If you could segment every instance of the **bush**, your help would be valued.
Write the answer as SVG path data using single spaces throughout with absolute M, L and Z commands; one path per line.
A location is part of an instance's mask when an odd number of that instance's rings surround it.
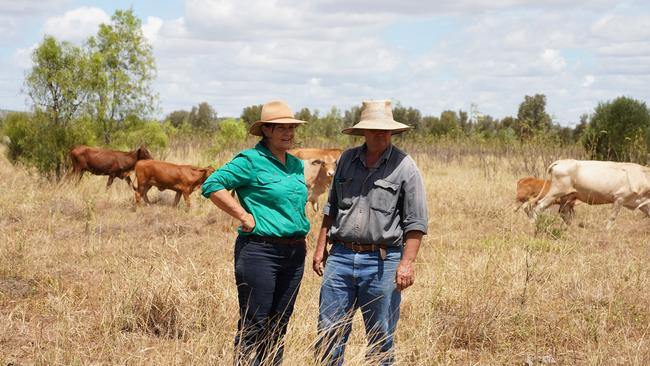
M 245 123 L 241 120 L 237 119 L 228 119 L 221 121 L 218 125 L 218 130 L 216 135 L 214 138 L 215 148 L 220 150 L 236 146 L 245 141 L 247 136 L 247 129 Z
M 94 144 L 94 133 L 91 122 L 86 119 L 71 121 L 67 126 L 57 125 L 49 121 L 45 115 L 40 113 L 33 114 L 23 113 L 10 113 L 7 117 L 3 129 L 4 134 L 9 138 L 8 151 L 8 158 L 14 163 L 19 162 L 34 167 L 42 174 L 58 178 L 62 176 L 70 147 L 76 144 Z
M 154 121 L 143 121 L 135 119 L 125 123 L 125 128 L 116 132 L 113 138 L 111 146 L 120 150 L 130 150 L 140 145 L 144 145 L 151 150 L 156 151 L 160 151 L 167 147 L 168 141 L 168 137 L 162 124 Z

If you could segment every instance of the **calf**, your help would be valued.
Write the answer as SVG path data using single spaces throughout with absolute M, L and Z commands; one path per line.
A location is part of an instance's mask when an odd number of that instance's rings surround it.
M 127 152 L 91 147 L 83 145 L 77 145 L 70 150 L 69 154 L 73 167 L 72 175 L 78 175 L 77 183 L 79 183 L 85 170 L 97 175 L 109 175 L 106 187 L 110 187 L 115 177 L 126 180 L 127 184 L 132 188 L 132 183 L 129 174 L 134 168 L 136 161 L 152 159 L 150 152 L 143 146 L 135 150 Z
M 179 165 L 163 161 L 145 160 L 135 163 L 135 173 L 137 185 L 134 189 L 136 206 L 139 206 L 142 197 L 147 204 L 150 204 L 147 195 L 148 190 L 153 186 L 157 187 L 160 192 L 166 189 L 174 190 L 176 194 L 173 206 L 177 206 L 180 200 L 182 194 L 188 211 L 190 207 L 189 195 L 209 177 L 214 171 L 213 167 L 199 168 L 189 165 Z
M 546 196 L 551 186 L 551 181 L 530 177 L 521 178 L 517 183 L 516 200 L 515 213 L 523 206 L 524 211 L 528 214 L 531 209 L 531 203 L 537 199 Z M 564 221 L 568 224 L 574 215 L 574 208 L 576 199 L 575 195 L 567 194 L 567 195 L 559 197 L 552 203 L 559 205 L 558 211 Z
M 313 209 L 317 212 L 318 206 L 318 199 L 320 195 L 326 192 L 331 183 L 336 167 L 336 163 L 342 152 L 341 149 L 296 148 L 295 148 L 288 151 L 291 154 L 303 160 L 305 180 L 308 190 L 308 202 L 311 203 Z

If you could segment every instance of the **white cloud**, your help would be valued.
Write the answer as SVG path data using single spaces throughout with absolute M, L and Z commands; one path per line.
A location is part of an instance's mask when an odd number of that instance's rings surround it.
M 35 16 L 62 8 L 65 4 L 70 3 L 70 0 L 50 0 L 46 1 L 40 0 L 22 0 L 18 1 L 10 0 L 2 0 L 0 3 L 0 14 L 16 16 Z
M 55 37 L 62 40 L 78 43 L 97 33 L 100 24 L 110 22 L 110 16 L 100 8 L 92 7 L 83 7 L 65 12 L 63 16 L 51 17 L 45 21 L 43 29 L 44 33 Z
M 18 49 L 14 52 L 12 58 L 14 66 L 24 70 L 28 69 L 32 66 L 32 62 L 31 58 L 34 51 L 37 47 L 37 45 L 32 45 L 31 47 Z
M 151 16 L 147 18 L 147 22 L 142 25 L 142 30 L 145 37 L 149 42 L 154 43 L 158 40 L 158 34 L 161 29 L 163 24 L 163 20 L 157 17 L 151 17 Z
M 541 55 L 541 58 L 546 65 L 554 72 L 559 72 L 565 69 L 566 65 L 566 62 L 559 52 L 557 50 L 549 49 L 545 49 Z
M 596 78 L 592 75 L 586 75 L 582 84 L 581 83 L 582 87 L 588 88 L 589 87 L 595 82 Z

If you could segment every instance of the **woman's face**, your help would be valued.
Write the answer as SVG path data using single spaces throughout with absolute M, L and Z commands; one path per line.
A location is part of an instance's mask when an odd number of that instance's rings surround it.
M 272 124 L 269 126 L 262 126 L 262 130 L 270 149 L 275 150 L 280 150 L 284 151 L 288 150 L 292 148 L 295 131 L 297 127 L 297 124 Z

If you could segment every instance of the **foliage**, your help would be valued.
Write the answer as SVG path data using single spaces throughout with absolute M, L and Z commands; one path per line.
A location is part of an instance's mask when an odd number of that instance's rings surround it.
M 244 108 L 240 117 L 242 121 L 246 124 L 247 128 L 248 128 L 255 122 L 261 119 L 261 112 L 264 105 L 256 105 L 248 106 Z
M 97 35 L 87 40 L 91 59 L 92 98 L 88 109 L 101 126 L 103 138 L 106 144 L 110 143 L 112 134 L 119 129 L 128 117 L 133 116 L 140 118 L 145 118 L 156 109 L 157 96 L 151 89 L 151 83 L 155 77 L 156 68 L 151 45 L 147 43 L 142 31 L 142 21 L 133 14 L 133 10 L 116 10 L 109 24 L 101 24 Z
M 159 151 L 165 148 L 168 144 L 168 138 L 165 132 L 163 125 L 155 121 L 145 121 L 135 118 L 131 118 L 126 121 L 125 127 L 116 132 L 111 146 L 117 149 L 124 150 L 131 150 L 141 145 L 145 145 L 149 149 L 155 151 Z
M 44 113 L 38 112 L 33 114 L 21 113 L 11 113 L 7 116 L 3 131 L 10 139 L 8 154 L 9 159 L 14 162 L 21 162 L 34 167 L 43 175 L 61 178 L 70 147 L 77 144 L 94 144 L 94 134 L 92 130 L 92 124 L 86 119 L 80 119 L 72 121 L 66 125 L 56 124 L 50 120 L 50 116 Z
M 520 104 L 515 127 L 515 131 L 521 140 L 525 140 L 530 139 L 534 134 L 544 133 L 550 128 L 552 123 L 551 118 L 546 111 L 546 96 L 542 94 L 535 94 L 533 97 L 526 95 L 523 102 Z
M 218 125 L 218 131 L 214 138 L 215 149 L 222 150 L 240 144 L 246 140 L 247 134 L 247 128 L 245 124 L 242 120 L 234 119 L 225 119 L 227 120 L 220 121 Z
M 80 109 L 88 98 L 88 84 L 87 75 L 88 59 L 81 49 L 67 42 L 60 43 L 52 37 L 46 36 L 43 41 L 34 51 L 32 55 L 33 66 L 26 78 L 25 83 L 28 96 L 32 99 L 35 109 L 46 114 L 50 121 L 57 126 L 65 126 L 80 113 Z
M 213 107 L 206 102 L 202 102 L 197 107 L 193 107 L 189 115 L 189 123 L 195 131 L 210 132 L 214 132 L 217 127 L 217 114 Z
M 599 104 L 596 109 L 586 130 L 582 137 L 582 143 L 591 154 L 593 158 L 602 160 L 631 161 L 646 164 L 649 159 L 648 153 L 650 149 L 650 113 L 645 103 L 628 97 L 618 97 L 612 101 Z

